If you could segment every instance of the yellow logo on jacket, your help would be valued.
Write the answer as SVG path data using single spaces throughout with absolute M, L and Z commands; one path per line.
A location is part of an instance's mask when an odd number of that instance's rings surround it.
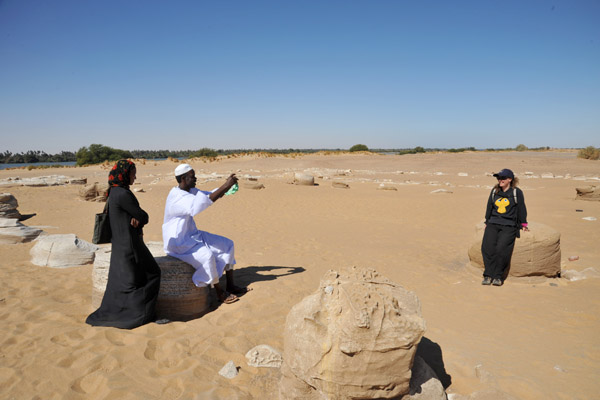
M 506 198 L 501 198 L 497 200 L 496 200 L 494 204 L 498 207 L 497 212 L 501 214 L 503 214 L 507 212 L 506 208 L 510 205 L 510 201 Z

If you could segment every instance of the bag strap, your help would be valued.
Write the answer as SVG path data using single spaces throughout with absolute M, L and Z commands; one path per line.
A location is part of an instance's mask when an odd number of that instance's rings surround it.
M 108 197 L 107 197 L 105 205 L 103 212 L 104 214 L 108 214 L 109 202 L 109 201 Z

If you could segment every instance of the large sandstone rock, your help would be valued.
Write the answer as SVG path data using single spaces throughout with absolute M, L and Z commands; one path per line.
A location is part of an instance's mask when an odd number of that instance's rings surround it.
M 279 387 L 281 399 L 311 399 L 394 398 L 409 393 L 409 385 L 416 348 L 425 330 L 425 321 L 421 318 L 420 303 L 415 294 L 381 276 L 375 270 L 353 268 L 341 272 L 329 271 L 323 278 L 317 291 L 293 307 L 287 317 L 285 326 L 282 377 Z
M 12 244 L 29 242 L 37 238 L 42 232 L 42 230 L 26 226 L 21 223 L 15 218 L 0 218 L 0 244 Z
M 0 193 L 0 218 L 11 218 L 18 219 L 22 216 L 17 209 L 18 207 L 18 202 L 16 198 L 12 194 L 8 193 Z
M 148 242 L 147 246 L 154 257 L 161 270 L 161 283 L 156 307 L 157 319 L 165 318 L 174 321 L 185 321 L 200 317 L 208 312 L 210 304 L 208 296 L 209 292 L 209 287 L 196 287 L 192 281 L 192 276 L 195 270 L 192 266 L 176 258 L 168 256 L 164 253 L 162 242 Z M 95 309 L 100 306 L 107 283 L 110 263 L 111 245 L 104 245 L 96 253 L 92 275 L 92 305 Z
M 536 276 L 557 277 L 560 273 L 561 269 L 560 264 L 561 257 L 560 242 L 560 233 L 554 229 L 543 224 L 533 222 L 529 224 L 529 232 L 521 231 L 520 238 L 517 238 L 514 247 L 508 276 L 519 277 Z M 468 252 L 471 263 L 483 270 L 484 266 L 481 251 L 481 247 L 485 224 L 482 222 L 476 226 L 476 237 Z
M 38 237 L 36 245 L 29 251 L 32 257 L 31 261 L 34 265 L 56 268 L 64 268 L 89 264 L 94 262 L 95 252 L 99 247 L 78 238 L 73 234 L 57 234 L 55 235 L 47 235 Z
M 579 199 L 593 201 L 600 201 L 600 186 L 588 186 L 586 187 L 576 188 L 577 195 L 576 198 Z
M 103 184 L 96 182 L 91 184 L 83 186 L 79 191 L 79 196 L 86 201 L 90 201 L 105 202 L 107 197 L 108 189 L 109 187 L 107 183 Z

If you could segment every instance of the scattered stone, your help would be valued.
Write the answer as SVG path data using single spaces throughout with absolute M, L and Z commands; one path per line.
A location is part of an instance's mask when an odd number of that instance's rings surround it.
M 236 366 L 233 361 L 229 361 L 219 372 L 219 376 L 220 375 L 228 379 L 232 379 L 236 377 L 238 374 L 238 370 Z
M 139 193 L 145 193 L 145 190 L 142 188 L 136 188 L 132 191 Z
M 0 244 L 11 244 L 31 242 L 39 236 L 43 231 L 39 229 L 23 225 L 15 218 L 0 218 Z
M 268 345 L 258 345 L 253 348 L 246 353 L 246 356 L 248 365 L 255 367 L 261 367 L 280 368 L 283 361 L 281 353 L 272 347 Z
M 563 373 L 568 372 L 559 365 L 555 365 L 554 368 L 556 371 L 563 372 Z
M 47 235 L 38 237 L 36 245 L 30 251 L 32 265 L 45 266 L 55 268 L 65 268 L 89 264 L 94 261 L 95 251 L 98 250 L 98 246 L 82 240 L 73 234 L 58 234 L 54 235 Z
M 79 184 L 83 185 L 87 184 L 87 178 L 72 178 L 74 179 L 69 179 L 68 183 L 71 184 Z
M 346 183 L 342 182 L 332 182 L 332 187 L 337 188 L 348 189 L 349 187 L 350 186 Z
M 109 188 L 108 183 L 102 184 L 96 182 L 92 184 L 86 185 L 79 190 L 79 196 L 86 201 L 105 202 L 107 197 L 108 190 Z
M 541 176 L 541 178 L 546 179 L 556 178 L 555 177 L 553 173 L 542 173 Z
M 469 176 L 468 175 L 468 173 L 460 172 L 462 173 L 458 173 L 458 176 L 465 177 Z
M 597 219 L 596 217 L 588 216 L 589 217 L 585 217 L 581 218 L 584 220 L 591 221 L 596 221 Z
M 482 364 L 479 364 L 475 366 L 475 373 L 477 377 L 481 382 L 485 383 L 489 383 L 494 381 L 494 378 L 492 374 L 484 368 Z
M 294 175 L 294 179 L 293 183 L 297 185 L 315 186 L 314 185 L 314 177 L 311 175 L 306 174 L 302 173 L 295 173 Z
M 529 232 L 521 231 L 520 236 L 515 242 L 508 275 L 516 277 L 536 276 L 555 277 L 559 276 L 561 255 L 560 244 L 560 233 L 551 227 L 539 223 L 529 222 Z M 485 224 L 482 222 L 476 226 L 476 239 L 470 247 L 468 253 L 471 263 L 483 270 L 484 266 L 481 251 L 481 247 Z
M 382 190 L 397 191 L 398 189 L 394 186 L 387 185 L 383 183 L 382 183 L 378 186 L 377 190 Z
M 454 192 L 446 189 L 438 189 L 430 192 L 430 193 L 434 194 L 439 193 L 447 194 L 451 194 Z
M 195 270 L 192 266 L 176 258 L 168 256 L 164 253 L 163 242 L 148 242 L 147 246 L 161 270 L 161 281 L 156 306 L 157 319 L 168 319 L 172 321 L 186 321 L 200 317 L 207 313 L 210 307 L 208 286 L 196 287 L 192 281 L 192 276 Z M 96 252 L 92 274 L 92 307 L 97 309 L 100 305 L 106 288 L 110 264 L 111 244 L 100 246 Z
M 567 259 L 570 261 L 575 261 L 579 260 L 579 256 L 571 256 Z
M 600 274 L 597 270 L 592 267 L 588 267 L 582 271 L 570 270 L 562 271 L 561 276 L 569 281 L 573 281 L 584 280 L 590 278 L 600 278 Z
M 380 275 L 374 269 L 361 269 L 355 267 L 341 272 L 329 270 L 322 279 L 318 289 L 293 307 L 286 319 L 284 338 L 284 359 L 281 370 L 282 376 L 279 386 L 280 399 L 363 398 L 395 398 L 409 393 L 412 365 L 416 349 L 425 329 L 425 322 L 421 316 L 420 303 L 416 295 Z M 329 285 L 334 289 L 330 295 L 324 291 Z
M 551 282 L 549 285 L 554 287 L 558 287 L 558 284 L 554 283 Z

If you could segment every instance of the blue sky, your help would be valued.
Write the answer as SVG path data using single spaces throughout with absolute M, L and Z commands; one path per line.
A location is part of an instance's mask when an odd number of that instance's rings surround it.
M 453 147 L 513 147 L 521 143 L 531 147 L 600 147 L 600 1 L 545 1 L 525 0 L 429 1 L 355 0 L 337 1 L 227 1 L 0 0 L 0 151 L 42 150 L 53 153 L 98 143 L 121 149 L 347 148 L 360 142 L 372 148 Z

